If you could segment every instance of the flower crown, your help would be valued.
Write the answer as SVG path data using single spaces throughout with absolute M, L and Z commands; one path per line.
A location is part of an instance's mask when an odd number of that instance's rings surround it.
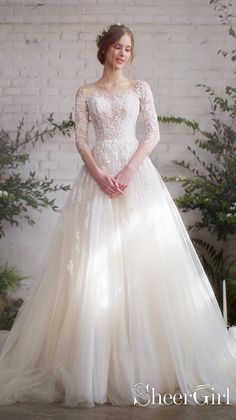
M 97 34 L 96 38 L 96 42 L 97 46 L 98 46 L 102 39 L 105 34 L 106 33 L 107 33 L 112 25 L 108 25 L 107 27 L 103 29 L 100 33 Z M 117 23 L 117 25 L 121 26 L 121 23 Z M 131 30 L 133 29 L 129 28 L 131 32 L 133 31 Z

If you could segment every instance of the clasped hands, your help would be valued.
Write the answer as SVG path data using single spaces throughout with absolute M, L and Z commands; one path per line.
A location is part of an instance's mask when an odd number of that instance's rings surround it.
M 124 193 L 123 191 L 126 189 L 132 176 L 133 172 L 129 167 L 124 167 L 115 177 L 103 172 L 100 174 L 96 180 L 98 184 L 102 191 L 103 191 L 107 194 L 112 198 Z

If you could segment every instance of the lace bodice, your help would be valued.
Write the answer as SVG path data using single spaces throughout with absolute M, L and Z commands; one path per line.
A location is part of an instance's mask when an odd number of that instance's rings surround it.
M 103 156 L 105 151 L 112 148 L 122 149 L 122 153 L 130 157 L 137 147 L 144 147 L 149 154 L 160 140 L 160 135 L 158 121 L 152 92 L 148 82 L 141 80 L 136 80 L 131 83 L 131 88 L 122 89 L 117 93 L 113 95 L 99 87 L 92 88 L 85 86 L 79 87 L 76 93 L 75 106 L 75 142 L 79 153 L 82 156 L 86 150 L 91 150 L 89 144 L 88 133 L 89 123 L 92 122 L 95 131 L 96 141 L 93 150 L 94 154 L 103 148 Z M 142 112 L 146 132 L 143 140 L 139 143 L 136 137 L 136 124 L 140 111 Z

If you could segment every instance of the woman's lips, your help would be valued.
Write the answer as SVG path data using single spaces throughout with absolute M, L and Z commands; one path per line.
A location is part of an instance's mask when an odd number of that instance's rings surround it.
M 123 63 L 125 61 L 121 59 L 117 59 L 115 60 L 119 63 Z

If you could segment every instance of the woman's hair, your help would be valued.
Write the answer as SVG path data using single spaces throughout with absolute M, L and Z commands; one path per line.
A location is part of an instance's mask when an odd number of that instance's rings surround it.
M 131 64 L 134 58 L 134 39 L 132 31 L 126 26 L 122 24 L 114 24 L 110 26 L 108 30 L 104 32 L 97 43 L 98 50 L 97 55 L 97 57 L 100 63 L 104 65 L 106 53 L 109 47 L 117 41 L 124 35 L 126 34 L 130 37 L 131 41 L 131 56 L 130 58 L 129 65 Z

